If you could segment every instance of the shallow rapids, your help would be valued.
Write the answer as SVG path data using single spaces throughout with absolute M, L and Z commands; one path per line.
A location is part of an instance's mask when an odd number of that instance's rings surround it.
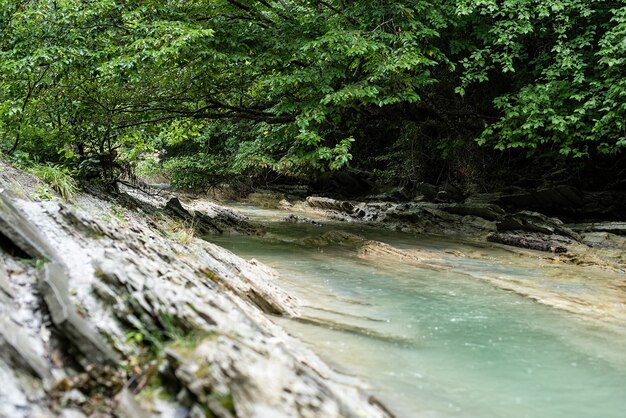
M 286 212 L 238 206 L 243 213 L 266 226 L 268 233 L 265 237 L 229 236 L 206 238 L 246 258 L 255 258 L 280 272 L 280 285 L 302 300 L 306 307 L 302 319 L 276 319 L 290 332 L 310 344 L 323 357 L 344 372 L 361 377 L 371 385 L 371 389 L 398 417 L 626 417 L 626 335 L 613 326 L 604 326 L 596 314 L 591 320 L 572 311 L 542 304 L 481 278 L 486 276 L 528 284 L 552 298 L 551 288 L 558 288 L 574 298 L 581 295 L 606 299 L 606 304 L 620 304 L 615 292 L 603 294 L 603 286 L 620 279 L 619 275 L 592 269 L 548 265 L 495 246 L 456 242 L 451 239 L 415 236 L 356 225 L 338 223 L 322 226 L 279 222 Z M 435 262 L 423 267 L 394 260 L 364 257 L 348 245 L 316 245 L 306 238 L 342 230 L 404 250 L 435 255 Z M 621 318 L 613 315 L 613 325 Z

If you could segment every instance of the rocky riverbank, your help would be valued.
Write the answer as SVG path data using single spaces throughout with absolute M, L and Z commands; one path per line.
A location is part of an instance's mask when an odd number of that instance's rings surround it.
M 272 270 L 254 261 L 246 261 L 225 250 L 195 237 L 194 232 L 259 233 L 237 213 L 205 203 L 200 207 L 161 197 L 143 202 L 124 192 L 115 200 L 82 193 L 70 202 L 40 199 L 41 182 L 6 165 L 0 165 L 0 379 L 0 416 L 13 417 L 108 417 L 205 417 L 386 417 L 392 415 L 354 379 L 335 372 L 313 353 L 271 321 L 271 315 L 298 316 L 299 303 L 275 285 Z
M 302 201 L 289 202 L 279 195 L 275 199 L 277 207 L 283 207 L 286 211 L 299 213 L 300 217 L 290 219 L 302 222 L 307 220 L 306 216 L 320 216 L 334 220 L 360 223 L 417 234 L 441 235 L 479 242 L 488 242 L 509 247 L 535 250 L 546 254 L 534 253 L 538 256 L 560 262 L 581 265 L 592 265 L 620 272 L 626 272 L 626 222 L 605 222 L 565 223 L 559 219 L 531 211 L 508 211 L 493 203 L 476 202 L 471 199 L 460 203 L 439 203 L 423 201 L 416 201 L 399 203 L 387 201 L 365 202 L 338 200 L 325 197 L 311 196 Z
M 281 194 L 257 193 L 248 200 L 253 204 L 280 209 L 282 221 L 315 225 L 336 224 L 338 230 L 310 236 L 301 242 L 304 247 L 321 249 L 333 245 L 354 249 L 359 257 L 378 262 L 398 263 L 438 270 L 451 270 L 488 282 L 498 288 L 510 291 L 552 307 L 567 311 L 584 319 L 625 332 L 626 310 L 626 233 L 623 222 L 565 223 L 556 218 L 532 211 L 509 211 L 494 203 L 468 199 L 462 202 L 432 202 L 421 200 L 406 202 L 376 201 L 364 202 L 343 200 L 314 196 L 301 200 Z M 420 241 L 419 237 L 443 237 L 445 241 L 455 243 L 454 248 L 438 251 L 406 250 L 350 233 L 345 234 L 337 223 L 347 223 L 403 231 Z M 546 275 L 538 280 L 529 280 L 512 275 L 473 271 L 460 267 L 473 261 L 492 260 L 495 266 L 505 261 L 519 269 L 526 265 L 545 269 Z

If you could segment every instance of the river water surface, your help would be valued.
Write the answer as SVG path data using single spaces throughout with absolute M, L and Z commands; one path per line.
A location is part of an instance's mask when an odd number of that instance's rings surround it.
M 497 247 L 478 248 L 449 239 L 417 236 L 341 223 L 319 226 L 279 222 L 285 212 L 238 205 L 243 213 L 266 226 L 268 233 L 265 237 L 229 236 L 206 238 L 246 258 L 255 258 L 280 272 L 280 284 L 303 302 L 305 320 L 277 319 L 288 331 L 306 342 L 327 361 L 343 372 L 361 377 L 370 385 L 370 390 L 399 417 L 580 417 L 599 418 L 626 417 L 626 338 L 624 334 L 568 312 L 540 304 L 517 294 L 503 290 L 477 278 L 483 273 L 542 283 L 549 277 L 560 277 L 560 286 L 571 286 L 570 292 L 593 292 L 607 277 L 585 269 L 549 268 L 530 259 L 523 259 Z M 353 249 L 339 246 L 302 245 L 301 238 L 320 235 L 331 230 L 345 230 L 404 249 L 418 249 L 438 252 L 450 268 L 436 269 L 411 266 L 393 260 L 363 259 Z M 482 257 L 456 257 L 453 251 L 480 252 Z

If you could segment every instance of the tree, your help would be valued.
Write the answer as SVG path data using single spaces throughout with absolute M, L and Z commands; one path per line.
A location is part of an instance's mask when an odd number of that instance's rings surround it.
M 466 24 L 476 25 L 470 32 L 473 41 L 460 58 L 464 68 L 459 93 L 474 88 L 476 83 L 492 83 L 496 77 L 506 77 L 513 88 L 494 98 L 494 103 L 499 113 L 499 119 L 487 126 L 480 138 L 481 143 L 490 142 L 500 149 L 517 147 L 540 150 L 553 149 L 564 155 L 579 157 L 597 153 L 620 153 L 626 145 L 626 45 L 623 41 L 626 34 L 626 1 L 577 0 L 546 2 L 531 0 L 502 1 L 459 1 L 459 13 L 467 18 Z
M 390 165 L 408 161 L 408 151 L 418 147 L 427 154 L 452 155 L 455 149 L 466 149 L 476 139 L 499 149 L 518 148 L 575 156 L 623 152 L 625 137 L 624 12 L 623 2 L 568 0 L 548 4 L 537 0 L 377 1 L 158 0 L 136 1 L 98 0 L 0 0 L 0 88 L 0 144 L 7 153 L 23 153 L 81 169 L 84 174 L 95 168 L 114 178 L 113 169 L 140 158 L 147 150 L 169 149 L 169 157 L 185 158 L 190 165 L 169 163 L 171 170 L 205 169 L 223 174 L 267 170 L 294 175 L 361 164 L 386 170 Z

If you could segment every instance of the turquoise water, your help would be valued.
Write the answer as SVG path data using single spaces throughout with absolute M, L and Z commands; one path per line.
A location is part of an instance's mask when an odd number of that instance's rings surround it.
M 400 417 L 626 417 L 626 343 L 624 335 L 566 312 L 539 304 L 516 294 L 496 288 L 460 271 L 492 271 L 529 280 L 540 280 L 546 272 L 530 263 L 522 264 L 502 250 L 486 249 L 487 261 L 458 259 L 459 268 L 439 271 L 398 264 L 394 261 L 368 260 L 357 257 L 355 250 L 344 247 L 317 248 L 297 244 L 299 238 L 321 234 L 329 230 L 344 229 L 406 249 L 459 249 L 467 252 L 470 246 L 440 239 L 419 237 L 343 224 L 321 227 L 280 223 L 276 212 L 247 208 L 246 214 L 268 226 L 268 237 L 212 237 L 208 239 L 246 258 L 255 258 L 275 268 L 280 274 L 280 284 L 305 303 L 304 315 L 311 321 L 277 319 L 287 330 L 309 344 L 325 359 L 339 369 L 367 381 L 372 392 Z M 449 264 L 456 261 L 448 256 Z

